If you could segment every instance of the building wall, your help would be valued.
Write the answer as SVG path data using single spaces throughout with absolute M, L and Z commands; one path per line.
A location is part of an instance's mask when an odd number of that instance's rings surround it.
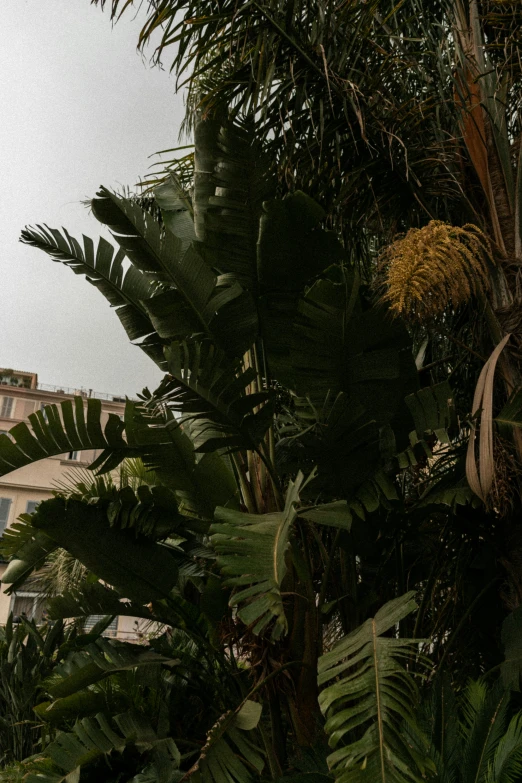
M 11 501 L 5 528 L 10 527 L 22 513 L 27 513 L 29 502 L 37 502 L 52 497 L 52 492 L 59 487 L 60 483 L 70 479 L 72 469 L 81 467 L 86 468 L 100 452 L 91 450 L 70 454 L 66 454 L 44 459 L 14 471 L 0 479 L 0 511 L 2 499 Z M 0 368 L 0 437 L 17 424 L 28 421 L 29 415 L 51 404 L 57 404 L 74 398 L 73 390 L 53 390 L 48 387 L 43 389 L 38 387 L 37 375 L 33 373 L 23 373 Z M 136 622 L 135 618 L 119 617 L 118 623 L 117 637 L 131 639 L 139 638 L 139 634 L 147 632 L 142 621 Z M 122 416 L 125 408 L 124 400 L 120 397 L 116 399 L 101 399 L 103 428 L 110 413 Z M 0 625 L 6 622 L 11 606 L 11 598 L 6 595 L 3 586 L 0 592 Z M 0 580 L 7 566 L 0 561 Z M 86 404 L 90 392 L 81 392 Z M 4 530 L 3 519 L 0 519 L 0 536 Z

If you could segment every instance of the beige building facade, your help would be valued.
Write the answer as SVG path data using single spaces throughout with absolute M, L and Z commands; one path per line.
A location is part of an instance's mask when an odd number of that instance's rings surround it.
M 18 469 L 0 479 L 0 535 L 16 521 L 21 514 L 33 512 L 38 502 L 50 498 L 61 483 L 70 479 L 72 468 L 86 468 L 98 455 L 100 451 L 89 450 L 71 452 L 48 458 Z M 106 422 L 110 413 L 123 416 L 126 398 L 93 392 L 93 390 L 61 388 L 39 384 L 37 374 L 0 368 L 0 436 L 9 437 L 8 431 L 17 424 L 28 421 L 29 415 L 39 410 L 45 411 L 45 405 L 58 404 L 79 395 L 86 400 L 91 396 L 100 399 L 102 407 L 102 428 Z M 0 625 L 5 623 L 11 610 L 15 616 L 23 613 L 30 618 L 38 619 L 42 604 L 37 594 L 22 590 L 12 596 L 5 595 L 3 584 L 0 593 Z M 107 634 L 134 641 L 147 631 L 142 622 L 130 617 L 118 617 L 108 630 Z M 7 564 L 0 560 L 0 581 Z M 87 621 L 86 627 L 92 626 L 98 618 L 94 616 Z

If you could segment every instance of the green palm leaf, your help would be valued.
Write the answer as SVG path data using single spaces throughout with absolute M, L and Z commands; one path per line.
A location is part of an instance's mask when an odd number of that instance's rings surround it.
M 248 290 L 257 292 L 257 262 L 259 223 L 263 210 L 263 203 L 274 196 L 276 185 L 275 178 L 269 174 L 270 161 L 263 151 L 253 125 L 238 119 L 233 123 L 229 121 L 222 122 L 218 119 L 201 119 L 195 126 L 195 160 L 194 211 L 197 236 L 202 243 L 202 251 L 208 263 L 223 273 L 230 273 Z
M 463 747 L 460 768 L 462 783 L 482 783 L 493 761 L 499 742 L 504 735 L 508 726 L 510 693 L 504 689 L 500 683 L 490 690 L 484 681 L 471 681 L 464 692 L 462 702 L 462 713 L 461 730 L 463 738 Z
M 81 397 L 75 397 L 73 401 L 69 400 L 63 402 L 59 405 L 47 405 L 43 411 L 38 411 L 29 416 L 30 428 L 23 422 L 10 429 L 10 437 L 0 435 L 0 475 L 5 475 L 13 470 L 47 457 L 54 456 L 73 450 L 126 448 L 127 444 L 122 436 L 125 424 L 114 414 L 110 414 L 103 431 L 100 422 L 102 410 L 101 400 L 89 398 L 85 400 Z
M 104 295 L 116 312 L 131 341 L 137 340 L 153 333 L 154 329 L 141 303 L 153 295 L 156 285 L 148 276 L 133 266 L 124 269 L 125 254 L 121 249 L 114 255 L 114 249 L 104 238 L 100 238 L 96 250 L 91 239 L 83 235 L 83 246 L 64 229 L 64 233 L 44 225 L 33 229 L 27 226 L 21 235 L 21 241 L 44 251 L 56 261 L 67 265 L 77 274 L 81 274 Z
M 498 743 L 495 753 L 484 778 L 484 783 L 516 783 L 522 779 L 522 714 L 518 713 L 511 720 L 505 732 Z
M 272 421 L 273 415 L 273 396 L 269 391 L 261 390 L 248 394 L 248 387 L 259 382 L 254 368 L 242 369 L 240 362 L 232 363 L 226 359 L 225 355 L 208 342 L 198 343 L 172 343 L 165 351 L 170 377 L 166 378 L 156 392 L 157 399 L 167 403 L 172 410 L 181 414 L 184 425 L 190 423 L 190 435 L 196 451 L 203 452 L 224 448 L 231 451 L 239 449 L 256 449 Z
M 57 595 L 51 598 L 48 603 L 48 613 L 51 620 L 56 620 L 88 617 L 89 615 L 124 616 L 138 617 L 153 622 L 154 616 L 149 608 L 139 603 L 128 601 L 122 603 L 120 594 L 98 581 L 96 582 L 84 581 L 81 585 L 77 586 L 65 594 Z
M 152 727 L 148 719 L 136 711 L 129 711 L 115 716 L 110 719 L 101 712 L 94 717 L 88 717 L 77 721 L 72 731 L 60 733 L 56 739 L 48 745 L 44 752 L 24 761 L 25 781 L 29 783 L 61 783 L 78 770 L 78 781 L 80 769 L 105 755 L 115 751 L 122 752 L 129 744 L 137 749 L 140 754 L 146 754 L 158 768 L 166 763 L 170 769 L 170 774 L 179 767 L 180 754 L 172 739 L 159 737 Z M 156 779 L 164 781 L 165 777 Z M 143 765 L 147 764 L 144 758 Z
M 287 569 L 285 560 L 290 540 L 292 524 L 297 515 L 296 505 L 303 482 L 303 475 L 299 474 L 295 482 L 290 482 L 283 511 L 260 515 L 247 514 L 225 508 L 216 508 L 215 517 L 216 521 L 210 528 L 211 542 L 218 555 L 217 562 L 229 586 L 242 588 L 229 599 L 232 606 L 242 606 L 237 614 L 245 624 L 252 627 L 255 634 L 260 634 L 271 621 L 275 620 L 271 635 L 274 640 L 286 633 L 288 625 L 284 610 L 281 588 Z
M 262 705 L 247 699 L 236 711 L 231 711 L 220 718 L 211 729 L 200 757 L 188 774 L 195 777 L 198 783 L 247 783 L 261 774 L 264 766 L 263 751 L 246 735 L 258 726 L 262 710 Z
M 133 669 L 137 667 L 166 663 L 174 664 L 173 661 L 143 646 L 101 637 L 81 650 L 70 654 L 63 663 L 58 664 L 54 669 L 51 676 L 46 679 L 43 684 L 44 689 L 54 699 L 59 701 L 48 702 L 40 715 L 46 719 L 58 716 L 59 710 L 59 702 L 66 697 L 73 695 L 117 672 Z
M 190 199 L 175 175 L 170 174 L 165 181 L 154 189 L 154 198 L 161 211 L 163 222 L 167 229 L 172 233 L 188 244 L 196 240 L 196 236 L 194 228 L 193 211 Z
M 99 221 L 108 226 L 122 249 L 136 268 L 164 286 L 163 292 L 142 302 L 145 310 L 160 338 L 165 340 L 182 339 L 195 335 L 210 337 L 229 355 L 240 355 L 248 346 L 249 337 L 241 334 L 243 328 L 255 329 L 255 320 L 252 316 L 252 303 L 235 279 L 218 278 L 209 264 L 201 257 L 194 243 L 188 243 L 168 230 L 162 231 L 157 221 L 145 212 L 135 203 L 103 188 L 92 202 L 93 213 Z M 230 320 L 237 322 L 230 326 Z M 222 311 L 229 314 L 225 318 Z
M 319 698 L 320 707 L 326 718 L 325 730 L 329 737 L 329 743 L 335 750 L 328 758 L 328 763 L 337 780 L 347 783 L 367 781 L 373 783 L 410 783 L 421 781 L 423 762 L 414 753 L 404 734 L 403 722 L 416 734 L 415 708 L 417 693 L 415 684 L 404 663 L 414 655 L 419 643 L 414 640 L 396 638 L 395 631 L 396 625 L 416 608 L 412 592 L 385 604 L 376 615 L 336 644 L 331 652 L 320 657 L 318 667 L 318 681 L 320 686 L 324 686 Z
M 168 432 L 155 421 L 153 426 L 144 418 L 142 406 L 128 400 L 125 411 L 125 424 L 114 414 L 109 414 L 105 428 L 101 427 L 102 407 L 101 401 L 93 398 L 85 399 L 79 396 L 71 400 L 64 401 L 58 405 L 47 405 L 43 411 L 38 411 L 29 416 L 30 427 L 25 423 L 16 424 L 9 432 L 9 436 L 0 434 L 0 475 L 4 475 L 16 469 L 48 457 L 56 456 L 74 450 L 103 450 L 101 455 L 92 463 L 91 468 L 106 471 L 115 468 L 125 457 L 140 456 L 153 446 L 160 448 L 172 442 Z M 122 437 L 125 431 L 126 440 Z
M 144 603 L 166 598 L 176 582 L 178 569 L 176 559 L 171 550 L 148 539 L 110 526 L 106 508 L 57 497 L 41 503 L 32 518 L 33 527 L 45 533 L 58 546 L 62 547 L 104 581 L 115 587 L 122 596 Z M 19 562 L 14 559 L 3 576 L 3 583 L 10 584 L 12 591 L 14 580 L 18 581 L 20 574 Z M 41 563 L 35 558 L 30 565 L 34 568 Z M 28 567 L 27 561 L 23 561 L 25 574 Z

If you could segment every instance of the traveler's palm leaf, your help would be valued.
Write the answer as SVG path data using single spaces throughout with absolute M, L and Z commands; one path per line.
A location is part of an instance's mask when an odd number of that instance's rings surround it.
M 397 624 L 416 608 L 411 592 L 384 605 L 375 616 L 337 643 L 332 650 L 321 657 L 318 664 L 319 684 L 323 689 L 319 698 L 320 707 L 326 718 L 325 730 L 334 751 L 328 758 L 328 763 L 337 780 L 346 783 L 367 781 L 373 783 L 413 783 L 422 779 L 422 762 L 413 749 L 415 743 L 409 743 L 404 729 L 406 724 L 409 731 L 418 734 L 415 721 L 416 685 L 404 666 L 418 648 L 418 642 L 410 639 L 399 639 L 394 635 Z
M 87 717 L 77 721 L 72 731 L 62 732 L 42 752 L 24 762 L 25 783 L 62 783 L 67 780 L 69 775 L 78 772 L 78 777 L 73 778 L 78 781 L 80 769 L 114 751 L 123 752 L 127 746 L 131 745 L 141 754 L 146 754 L 140 766 L 144 767 L 148 762 L 157 767 L 159 776 L 166 767 L 170 770 L 168 777 L 157 776 L 153 779 L 165 783 L 179 766 L 180 754 L 173 740 L 167 737 L 160 737 L 153 728 L 148 718 L 136 711 L 129 711 L 109 718 L 102 711 L 94 717 Z
M 51 675 L 43 682 L 43 688 L 55 701 L 47 702 L 39 714 L 46 719 L 58 716 L 62 700 L 118 672 L 160 663 L 175 664 L 172 660 L 146 647 L 101 637 L 81 650 L 70 653 L 64 661 L 56 666 Z
M 154 293 L 157 286 L 150 278 L 132 265 L 125 269 L 124 265 L 125 253 L 120 249 L 115 255 L 113 247 L 104 239 L 100 237 L 96 251 L 92 239 L 83 235 L 83 246 L 64 229 L 63 234 L 58 230 L 44 226 L 38 226 L 34 229 L 28 226 L 21 234 L 21 241 L 44 251 L 54 260 L 68 266 L 77 274 L 83 275 L 102 293 L 114 308 L 131 341 L 137 340 L 153 333 L 155 330 L 142 304 L 142 300 L 148 300 Z
M 247 699 L 238 710 L 223 715 L 214 725 L 208 735 L 206 743 L 198 760 L 188 774 L 194 777 L 198 783 L 246 783 L 259 778 L 264 766 L 263 752 L 247 734 L 253 731 L 259 723 L 262 709 L 261 705 Z
M 253 128 L 246 122 L 236 119 L 234 123 L 226 121 L 222 123 L 219 119 L 200 120 L 195 127 L 195 173 L 194 204 L 195 222 L 198 239 L 202 242 L 202 251 L 209 264 L 223 273 L 230 273 L 247 289 L 255 292 L 257 288 L 257 247 L 260 219 L 263 212 L 263 203 L 274 196 L 276 185 L 275 178 L 269 175 L 270 162 L 262 150 Z
M 273 397 L 269 391 L 259 390 L 249 394 L 252 385 L 258 384 L 258 376 L 253 368 L 244 369 L 239 361 L 229 362 L 223 353 L 208 342 L 197 343 L 173 343 L 165 351 L 169 372 L 171 377 L 167 376 L 156 392 L 156 397 L 182 416 L 182 421 L 190 426 L 190 435 L 196 451 L 203 452 L 214 451 L 222 448 L 231 451 L 239 449 L 256 449 L 273 419 Z
M 233 355 L 245 349 L 242 344 L 238 347 L 239 333 L 227 328 L 227 319 L 221 318 L 221 330 L 217 317 L 220 311 L 242 296 L 243 291 L 236 281 L 219 279 L 209 264 L 200 256 L 194 243 L 189 244 L 167 229 L 162 231 L 156 219 L 141 209 L 135 202 L 120 197 L 103 187 L 92 202 L 93 212 L 100 222 L 108 226 L 119 245 L 135 267 L 163 286 L 162 292 L 142 303 L 158 335 L 164 340 L 183 339 L 197 334 L 212 338 L 225 351 Z
M 176 582 L 178 570 L 177 557 L 169 548 L 130 531 L 120 530 L 111 526 L 107 514 L 107 508 L 100 503 L 94 505 L 60 497 L 41 502 L 31 521 L 33 527 L 47 536 L 58 546 L 63 548 L 101 579 L 116 588 L 122 597 L 144 603 L 167 598 Z M 21 553 L 27 559 L 21 560 L 17 553 L 2 578 L 3 583 L 10 584 L 13 591 L 20 577 L 20 571 L 25 576 L 42 562 L 37 556 L 30 560 L 26 549 L 22 548 Z
M 14 426 L 7 435 L 0 435 L 0 476 L 39 460 L 73 451 L 92 450 L 104 450 L 90 467 L 105 471 L 113 469 L 126 457 L 138 456 L 152 446 L 159 448 L 168 445 L 171 439 L 164 427 L 150 427 L 141 415 L 136 415 L 137 405 L 128 400 L 125 413 L 125 424 L 116 414 L 109 414 L 107 422 L 102 428 L 102 405 L 99 399 L 77 397 L 61 402 L 59 406 L 54 404 L 45 406 L 44 410 L 29 415 L 29 425 L 23 422 Z M 125 431 L 126 439 L 122 438 Z
M 217 562 L 226 580 L 225 584 L 240 589 L 231 597 L 230 606 L 241 606 L 237 614 L 245 624 L 252 627 L 255 634 L 260 634 L 270 622 L 274 621 L 271 635 L 274 640 L 286 633 L 288 625 L 284 609 L 281 587 L 287 568 L 285 561 L 289 544 L 292 525 L 297 515 L 296 507 L 304 478 L 300 473 L 295 482 L 290 482 L 283 511 L 260 515 L 248 514 L 224 508 L 216 508 L 215 517 L 216 521 L 210 528 L 212 545 L 218 554 Z

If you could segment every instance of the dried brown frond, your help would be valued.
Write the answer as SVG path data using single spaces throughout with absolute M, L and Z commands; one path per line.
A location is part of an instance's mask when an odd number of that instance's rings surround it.
M 422 321 L 439 314 L 449 306 L 456 307 L 465 303 L 473 296 L 489 289 L 488 260 L 492 262 L 491 247 L 489 241 L 479 228 L 471 224 L 459 228 L 438 220 L 433 220 L 421 229 L 413 228 L 386 248 L 380 256 L 379 267 L 383 274 L 386 291 L 382 298 L 390 304 L 392 312 L 412 320 Z

